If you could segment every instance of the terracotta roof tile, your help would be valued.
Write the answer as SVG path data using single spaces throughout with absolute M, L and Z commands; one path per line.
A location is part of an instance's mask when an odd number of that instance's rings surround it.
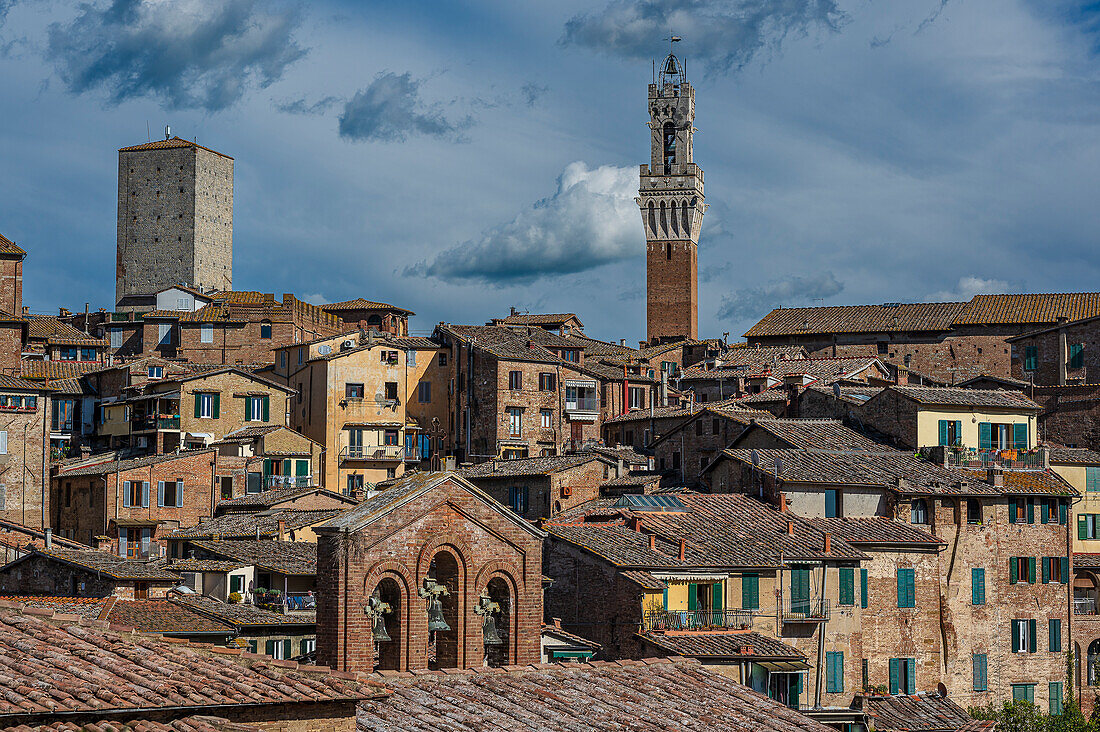
M 888 696 L 865 696 L 865 709 L 875 716 L 875 728 L 880 732 L 957 732 L 976 728 L 970 727 L 975 721 L 963 708 L 948 698 L 934 693 L 921 693 L 912 695 Z M 992 729 L 992 727 L 980 727 L 976 729 Z
M 316 624 L 315 612 L 296 612 L 285 614 L 278 613 L 245 603 L 225 603 L 208 596 L 196 595 L 183 595 L 171 598 L 172 602 L 184 605 L 194 611 L 227 623 L 238 628 L 266 626 L 306 626 Z
M 546 475 L 577 467 L 595 460 L 608 460 L 604 456 L 593 453 L 579 453 L 545 457 L 535 457 L 504 460 L 500 459 L 492 460 L 463 469 L 457 472 L 467 479 Z
M 493 322 L 505 325 L 552 325 L 563 324 L 571 319 L 576 320 L 578 324 L 582 325 L 575 313 L 548 313 L 544 314 L 530 313 L 519 313 L 493 320 Z
M 386 303 L 368 300 L 361 298 L 322 305 L 320 307 L 325 311 L 338 313 L 342 311 L 357 310 L 389 310 L 401 312 L 410 315 L 416 315 L 411 311 Z
M 7 254 L 24 255 L 27 253 L 24 250 L 13 242 L 2 235 L 0 235 L 0 254 Z
M 174 582 L 179 580 L 179 575 L 166 569 L 164 562 L 136 560 L 124 558 L 106 551 L 63 549 L 55 547 L 51 549 L 37 548 L 30 554 L 13 562 L 18 563 L 29 557 L 38 556 L 68 564 L 118 580 L 146 580 L 164 582 Z
M 37 379 L 76 378 L 103 368 L 104 364 L 100 363 L 33 360 L 23 360 L 20 365 L 22 377 L 26 379 Z
M 176 529 L 171 534 L 171 538 L 211 539 L 215 537 L 230 538 L 269 537 L 273 536 L 277 533 L 279 520 L 285 521 L 285 530 L 291 531 L 333 519 L 343 512 L 338 509 L 308 510 L 283 509 L 249 513 L 230 513 L 207 520 L 193 527 Z
M 920 404 L 978 407 L 1017 408 L 1032 411 L 1039 411 L 1043 407 L 1019 391 L 1009 390 L 990 390 L 953 387 L 936 387 L 895 385 L 887 388 Z
M 963 302 L 929 303 L 866 305 L 774 309 L 745 334 L 746 338 L 784 335 L 916 331 L 947 331 L 968 305 Z
M 221 634 L 228 635 L 235 632 L 232 626 L 194 611 L 187 606 L 164 599 L 152 599 L 140 600 L 119 598 L 98 618 L 109 622 L 127 626 L 143 632 L 162 633 L 199 634 Z
M 223 718 L 204 715 L 192 715 L 171 720 L 167 722 L 137 718 L 122 720 L 112 718 L 94 721 L 57 721 L 48 723 L 0 727 L 1 732 L 262 732 L 263 728 L 255 725 L 233 722 Z
M 199 145 L 195 142 L 191 141 L 175 136 L 170 139 L 154 141 L 137 145 L 120 148 L 118 152 L 129 152 L 161 149 L 190 148 L 202 149 L 228 159 L 232 160 L 234 158 L 206 147 Z
M 1068 496 L 1077 495 L 1077 491 L 1067 482 L 1053 471 L 1029 470 L 1004 470 L 1003 474 L 1003 486 L 1001 492 L 1008 495 L 1017 494 Z M 984 470 L 975 470 L 965 469 L 961 472 L 969 474 L 973 480 L 987 480 L 989 474 Z
M 357 721 L 359 732 L 425 732 L 443 729 L 485 729 L 570 730 L 574 732 L 594 732 L 622 728 L 626 719 L 634 732 L 675 730 L 717 732 L 829 732 L 829 728 L 690 660 L 650 659 L 644 664 L 599 663 L 595 664 L 562 663 L 512 669 L 486 669 L 484 673 L 460 673 L 408 676 L 372 676 L 394 690 L 389 698 L 360 702 Z
M 843 425 L 839 420 L 823 419 L 755 419 L 743 435 L 748 435 L 754 428 L 765 431 L 792 448 L 807 449 L 820 449 L 879 452 L 888 448 Z M 742 437 L 738 437 L 730 447 L 735 447 Z
M 58 613 L 79 615 L 89 619 L 98 619 L 105 607 L 111 602 L 112 598 L 28 596 L 6 595 L 0 597 L 0 601 L 21 604 L 27 607 L 35 608 L 50 609 Z
M 956 320 L 956 325 L 983 324 L 1038 324 L 1055 323 L 1061 316 L 1071 321 L 1100 315 L 1100 293 L 1056 293 L 1052 294 L 1008 294 L 975 296 Z
M 9 389 L 37 391 L 52 390 L 54 386 L 46 387 L 41 383 L 21 378 L 5 375 L 0 375 L 0 388 Z
M 315 543 L 265 540 L 235 540 L 197 540 L 189 542 L 211 555 L 247 563 L 270 571 L 288 575 L 309 576 L 316 575 L 317 547 Z
M 805 654 L 777 639 L 754 632 L 730 632 L 698 632 L 680 635 L 668 635 L 661 633 L 651 633 L 641 634 L 642 638 L 658 647 L 668 654 L 700 659 L 707 658 L 743 658 L 805 660 Z
M 1100 465 L 1100 452 L 1084 448 L 1075 448 L 1053 447 L 1049 449 L 1049 459 L 1051 463 L 1055 463 L 1096 465 Z
M 836 518 L 816 518 L 810 519 L 814 525 L 853 545 L 870 544 L 926 545 L 930 547 L 941 546 L 941 542 L 930 534 L 911 524 L 878 516 L 866 517 Z
M 59 474 L 68 477 L 102 475 L 178 460 L 188 459 L 204 453 L 211 453 L 215 451 L 207 449 L 138 457 L 124 460 L 103 459 L 99 462 L 88 463 L 87 460 L 93 460 L 94 455 L 71 468 L 62 468 Z

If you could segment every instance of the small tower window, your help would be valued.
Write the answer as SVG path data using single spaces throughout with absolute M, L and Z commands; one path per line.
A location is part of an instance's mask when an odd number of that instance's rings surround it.
M 666 246 L 666 260 L 671 261 L 672 257 L 672 243 L 667 241 Z
M 675 161 L 676 155 L 676 130 L 673 122 L 666 122 L 663 128 L 664 148 L 664 172 L 666 175 L 671 173 L 671 168 Z

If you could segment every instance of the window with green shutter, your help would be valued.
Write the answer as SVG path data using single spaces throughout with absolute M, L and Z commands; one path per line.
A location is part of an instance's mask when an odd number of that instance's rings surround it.
M 962 422 L 958 420 L 939 420 L 938 425 L 938 436 L 939 440 L 938 444 L 942 446 L 955 446 L 961 444 Z
M 1100 492 L 1100 467 L 1086 467 L 1086 492 Z
M 1061 620 L 1057 618 L 1051 618 L 1048 623 L 1048 647 L 1050 652 L 1059 653 L 1062 651 L 1061 629 Z
M 1063 708 L 1063 701 L 1062 682 L 1049 682 L 1048 687 L 1048 709 L 1050 715 L 1058 715 L 1062 714 Z
M 1037 370 L 1038 354 L 1038 350 L 1037 346 L 1026 346 L 1025 351 L 1024 370 L 1033 371 Z
M 839 583 L 838 604 L 844 606 L 850 606 L 855 604 L 854 579 L 855 570 L 851 567 L 841 567 L 839 570 Z
M 912 694 L 916 692 L 916 663 L 914 658 L 891 658 L 889 662 L 889 686 L 891 695 L 904 694 Z
M 744 574 L 742 577 L 742 608 L 746 610 L 755 610 L 759 609 L 759 576 L 753 572 L 752 574 Z
M 987 422 L 979 423 L 979 450 L 988 450 L 992 448 L 992 424 Z
M 309 467 L 311 463 L 307 460 L 296 460 L 295 475 L 301 477 L 309 476 L 310 472 Z
M 843 652 L 837 652 L 831 651 L 826 653 L 826 691 L 829 693 L 843 693 L 844 689 L 843 668 Z
M 868 588 L 868 569 L 864 568 L 860 568 L 861 588 L 861 608 L 865 609 L 868 608 L 869 603 Z
M 900 608 L 911 608 L 915 607 L 915 570 L 911 568 L 898 568 L 897 573 L 897 606 Z
M 1016 423 L 1012 425 L 1013 444 L 1013 448 L 1017 450 L 1027 450 L 1029 446 L 1028 433 L 1028 423 Z
M 1013 701 L 1026 701 L 1034 704 L 1034 690 L 1035 684 L 1012 684 L 1012 691 Z
M 1079 369 L 1084 367 L 1084 344 L 1080 343 L 1070 344 L 1070 359 L 1069 366 L 1070 368 Z
M 985 605 L 985 568 L 972 568 L 972 605 Z
M 973 654 L 972 658 L 973 676 L 973 691 L 988 691 L 987 666 L 987 654 Z

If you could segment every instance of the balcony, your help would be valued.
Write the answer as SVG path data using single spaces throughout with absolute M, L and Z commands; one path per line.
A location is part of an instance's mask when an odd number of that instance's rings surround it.
M 1098 616 L 1098 606 L 1096 598 L 1092 597 L 1075 597 L 1073 604 L 1073 611 L 1074 615 L 1083 616 Z
M 258 607 L 285 614 L 289 612 L 307 612 L 316 609 L 316 597 L 308 593 L 296 592 L 284 593 L 276 589 L 269 590 L 258 587 L 251 595 L 252 604 Z
M 566 401 L 565 408 L 567 412 L 598 412 L 598 398 L 594 397 L 584 397 Z
M 404 459 L 405 451 L 401 445 L 387 445 L 385 446 L 347 446 L 342 449 L 340 455 L 341 462 L 354 461 L 400 461 Z
M 784 623 L 822 623 L 829 621 L 831 608 L 828 600 L 808 599 L 797 599 L 785 598 L 780 612 Z
M 290 476 L 270 475 L 265 477 L 264 482 L 265 489 L 286 488 L 306 488 L 311 486 L 311 476 Z
M 944 447 L 944 467 L 980 469 L 997 468 L 1009 470 L 1044 470 L 1048 463 L 1045 447 L 1032 450 L 982 450 L 965 447 Z
M 149 417 L 143 416 L 135 417 L 131 422 L 131 430 L 135 432 L 159 430 L 180 430 L 180 416 L 176 416 Z
M 662 611 L 643 614 L 643 630 L 648 631 L 677 631 L 750 628 L 755 612 L 746 610 L 730 610 Z

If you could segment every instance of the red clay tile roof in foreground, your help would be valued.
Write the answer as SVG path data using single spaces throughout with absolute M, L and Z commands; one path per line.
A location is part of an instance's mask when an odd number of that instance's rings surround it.
M 147 713 L 164 708 L 201 710 L 214 705 L 280 705 L 290 703 L 351 701 L 367 697 L 371 686 L 324 667 L 300 667 L 294 662 L 275 661 L 264 656 L 141 634 L 122 626 L 80 619 L 73 615 L 57 615 L 51 610 L 22 609 L 5 602 L 0 609 L 0 727 L 16 726 L 45 713 L 60 721 L 63 714 L 89 715 L 91 721 L 110 712 L 110 716 Z
M 142 719 L 118 720 L 114 719 L 75 723 L 67 721 L 60 721 L 47 724 L 23 725 L 0 728 L 0 732 L 196 732 L 260 732 L 264 728 L 256 725 L 231 722 L 223 718 L 203 715 L 194 715 L 165 722 Z
M 428 673 L 402 677 L 393 672 L 371 675 L 394 691 L 390 697 L 359 702 L 357 724 L 359 732 L 511 729 L 582 732 L 626 728 L 636 732 L 683 730 L 714 732 L 827 732 L 831 729 L 688 659 L 649 659 L 642 661 L 546 664 L 535 666 Z
M 963 708 L 949 698 L 935 693 L 920 693 L 912 695 L 884 696 L 864 696 L 865 710 L 875 715 L 875 727 L 880 732 L 956 732 L 993 729 L 993 722 L 975 720 L 968 715 Z

